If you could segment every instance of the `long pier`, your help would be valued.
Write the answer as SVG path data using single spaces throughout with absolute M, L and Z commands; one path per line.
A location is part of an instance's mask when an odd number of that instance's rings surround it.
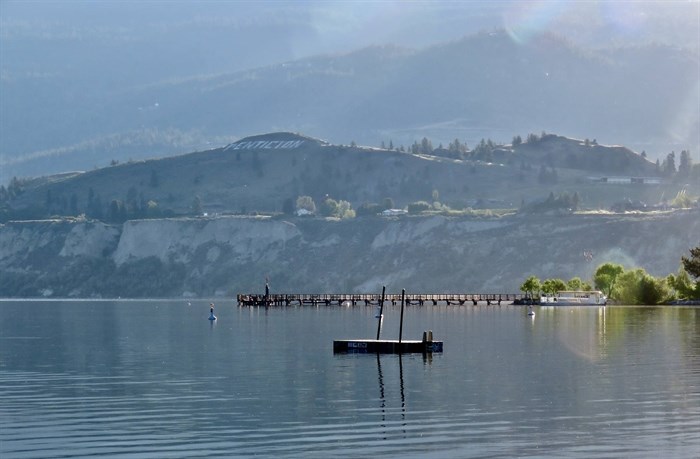
M 237 301 L 239 306 L 276 306 L 280 307 L 291 306 L 351 306 L 362 305 L 366 306 L 379 305 L 381 301 L 381 294 L 292 294 L 279 293 L 275 294 L 237 294 Z M 501 293 L 474 293 L 448 294 L 405 294 L 405 301 L 406 305 L 432 305 L 436 306 L 440 304 L 449 305 L 475 305 L 482 303 L 489 305 L 499 305 L 503 302 L 509 302 L 525 299 L 525 294 Z M 402 294 L 385 294 L 385 302 L 389 302 L 393 305 L 400 304 Z

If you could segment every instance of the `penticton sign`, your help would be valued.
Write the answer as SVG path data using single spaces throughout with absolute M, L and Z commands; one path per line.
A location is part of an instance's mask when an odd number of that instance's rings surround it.
M 297 139 L 295 140 L 263 140 L 241 141 L 227 145 L 223 151 L 234 150 L 269 149 L 294 149 L 303 145 L 307 141 Z

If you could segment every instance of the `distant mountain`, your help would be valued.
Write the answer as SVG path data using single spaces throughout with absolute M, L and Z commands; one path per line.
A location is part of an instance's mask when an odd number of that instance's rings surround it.
M 571 139 L 551 134 L 535 136 L 515 145 L 482 146 L 462 153 L 458 159 L 446 157 L 444 151 L 411 152 L 333 144 L 301 134 L 279 132 L 243 138 L 224 147 L 154 160 L 134 161 L 89 171 L 18 181 L 0 201 L 3 219 L 38 219 L 58 215 L 86 215 L 100 220 L 118 222 L 128 219 L 222 213 L 235 214 L 288 212 L 302 195 L 309 196 L 319 204 L 328 198 L 347 201 L 356 209 L 389 201 L 395 206 L 402 208 L 415 201 L 438 202 L 457 210 L 470 207 L 517 208 L 522 202 L 540 198 L 551 192 L 579 193 L 582 207 L 598 207 L 619 200 L 619 189 L 612 189 L 606 194 L 588 177 L 619 176 L 649 177 L 657 174 L 656 166 L 627 148 L 603 146 L 591 141 Z M 648 200 L 659 192 L 655 188 L 638 187 L 631 191 L 635 199 Z
M 372 47 L 346 54 L 319 56 L 239 72 L 172 80 L 75 97 L 56 106 L 42 104 L 42 94 L 28 81 L 3 78 L 1 179 L 6 182 L 13 176 L 39 175 L 62 171 L 42 160 L 46 155 L 30 155 L 32 139 L 42 152 L 50 139 L 88 139 L 100 146 L 101 140 L 117 133 L 174 132 L 190 139 L 193 150 L 210 139 L 236 139 L 255 132 L 286 131 L 303 133 L 341 143 L 408 145 L 426 135 L 436 144 L 459 139 L 472 147 L 484 137 L 508 144 L 513 134 L 546 131 L 579 138 L 595 138 L 602 144 L 619 143 L 655 159 L 675 150 L 700 151 L 700 107 L 698 50 L 651 44 L 623 48 L 585 49 L 548 33 L 520 43 L 504 31 L 493 31 L 418 50 L 390 46 Z M 101 167 L 113 159 L 144 158 L 131 148 L 120 149 L 118 144 L 111 149 L 64 148 L 51 150 L 54 157 L 73 158 L 71 168 Z M 184 151 L 165 136 L 154 143 L 131 141 L 128 135 L 122 141 L 161 156 Z M 70 102 L 70 117 L 65 114 L 66 104 Z
M 444 143 L 458 137 L 472 144 L 485 136 L 505 143 L 512 132 L 554 131 L 577 137 L 595 137 L 606 143 L 616 142 L 636 147 L 646 145 L 665 154 L 676 143 L 697 140 L 700 119 L 683 138 L 669 136 L 668 132 L 681 114 L 677 112 L 699 97 L 693 90 L 699 79 L 697 53 L 661 46 L 598 51 L 581 49 L 555 36 L 543 36 L 524 45 L 517 44 L 504 32 L 480 34 L 420 51 L 408 51 L 390 47 L 370 48 L 346 55 L 307 59 L 236 74 L 164 85 L 143 90 L 137 97 L 141 100 L 156 90 L 171 108 L 178 129 L 196 127 L 205 131 L 242 133 L 278 130 L 300 131 L 339 142 L 357 141 L 362 144 L 377 145 L 380 140 L 408 143 L 425 135 Z

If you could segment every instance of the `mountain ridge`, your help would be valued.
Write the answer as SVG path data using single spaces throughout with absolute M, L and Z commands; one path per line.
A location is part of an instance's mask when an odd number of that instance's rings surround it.
M 441 202 L 456 209 L 474 207 L 473 201 L 503 201 L 503 207 L 516 208 L 522 200 L 531 200 L 551 191 L 581 194 L 584 208 L 619 198 L 612 189 L 607 198 L 588 177 L 594 175 L 658 176 L 657 166 L 625 147 L 599 145 L 594 141 L 571 139 L 552 134 L 532 135 L 530 140 L 514 145 L 479 144 L 475 149 L 416 151 L 405 151 L 332 144 L 310 136 L 286 132 L 250 136 L 218 148 L 176 156 L 121 164 L 81 173 L 66 174 L 27 181 L 21 191 L 4 200 L 4 219 L 34 219 L 57 215 L 81 215 L 109 220 L 114 205 L 152 210 L 151 217 L 198 214 L 193 208 L 195 198 L 204 212 L 244 213 L 251 212 L 275 213 L 283 210 L 285 201 L 295 201 L 300 195 L 308 195 L 320 203 L 328 197 L 349 201 L 356 209 L 364 204 L 378 203 L 390 198 L 399 208 L 420 200 L 433 202 L 436 192 Z M 542 174 L 558 175 L 556 182 L 542 184 Z M 634 194 L 653 192 L 650 188 L 633 190 Z M 132 213 L 132 217 L 143 218 L 145 214 Z
M 237 140 L 252 132 L 292 131 L 327 138 L 334 143 L 377 145 L 382 141 L 406 145 L 425 136 L 443 144 L 455 138 L 474 146 L 482 137 L 505 143 L 513 132 L 558 132 L 573 138 L 597 137 L 601 143 L 622 143 L 657 159 L 672 150 L 700 151 L 700 116 L 697 90 L 699 50 L 662 45 L 607 49 L 584 48 L 555 35 L 538 36 L 523 44 L 516 41 L 504 30 L 473 34 L 462 39 L 413 50 L 381 45 L 347 53 L 312 57 L 235 72 L 104 91 L 98 94 L 74 102 L 73 117 L 55 117 L 55 106 L 33 107 L 44 116 L 39 124 L 14 115 L 26 111 L 26 99 L 37 94 L 19 80 L 4 80 L 1 152 L 7 158 L 31 154 L 31 148 L 15 148 L 48 128 L 56 140 L 70 134 L 78 142 L 88 137 L 94 140 L 80 149 L 57 153 L 83 164 L 82 169 L 103 165 L 113 158 L 122 162 L 130 157 L 145 158 L 150 150 L 165 155 L 181 150 L 184 144 L 195 150 L 213 139 Z M 3 164 L 3 177 L 44 175 L 52 165 L 28 158 L 24 161 Z M 101 144 L 97 139 L 112 135 L 114 140 Z

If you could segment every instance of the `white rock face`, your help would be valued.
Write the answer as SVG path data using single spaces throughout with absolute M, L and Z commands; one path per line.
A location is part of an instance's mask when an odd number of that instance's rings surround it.
M 419 242 L 423 237 L 429 237 L 430 232 L 440 227 L 446 223 L 446 218 L 438 216 L 419 220 L 405 220 L 392 222 L 386 225 L 385 229 L 377 235 L 372 243 L 372 249 L 378 249 L 387 246 Z
M 263 256 L 275 256 L 271 251 L 275 247 L 282 249 L 287 242 L 302 235 L 292 223 L 265 218 L 220 217 L 213 219 L 172 219 L 128 221 L 124 225 L 121 237 L 113 258 L 118 266 L 126 261 L 154 256 L 165 262 L 170 260 L 185 263 L 190 262 L 198 248 L 207 245 L 213 245 L 229 248 L 235 259 L 254 261 Z M 208 257 L 218 258 L 218 253 L 209 249 Z
M 22 264 L 24 258 L 30 254 L 39 250 L 45 249 L 50 253 L 63 257 L 88 256 L 100 256 L 104 251 L 111 253 L 114 249 L 120 234 L 119 228 L 99 222 L 51 220 L 41 221 L 13 222 L 0 226 L 0 266 L 4 266 Z M 60 251 L 56 253 L 48 247 L 60 247 Z
M 120 234 L 119 229 L 112 226 L 108 226 L 100 223 L 85 223 L 75 225 L 67 235 L 62 249 L 58 255 L 63 257 L 86 256 L 96 256 L 102 253 L 105 248 L 113 247 L 118 239 Z
M 260 292 L 268 276 L 275 291 L 295 293 L 376 292 L 384 285 L 396 292 L 403 288 L 415 293 L 464 292 L 489 292 L 514 293 L 527 276 L 569 278 L 577 276 L 589 281 L 598 264 L 607 262 L 620 263 L 627 269 L 642 267 L 655 277 L 677 272 L 681 258 L 700 242 L 700 209 L 661 215 L 543 216 L 482 219 L 444 217 L 384 219 L 379 218 L 333 221 L 298 219 L 289 222 L 274 218 L 232 217 L 127 221 L 122 227 L 87 221 L 58 220 L 8 223 L 0 226 L 0 295 L 60 296 L 129 295 L 129 291 L 99 290 L 111 286 L 140 286 L 137 294 L 149 296 L 152 288 L 161 286 L 156 295 L 190 297 Z
M 0 260 L 5 264 L 12 264 L 21 254 L 26 253 L 29 247 L 41 247 L 49 243 L 52 239 L 50 235 L 45 233 L 43 236 L 34 230 L 34 226 L 11 223 L 11 224 L 0 225 Z

